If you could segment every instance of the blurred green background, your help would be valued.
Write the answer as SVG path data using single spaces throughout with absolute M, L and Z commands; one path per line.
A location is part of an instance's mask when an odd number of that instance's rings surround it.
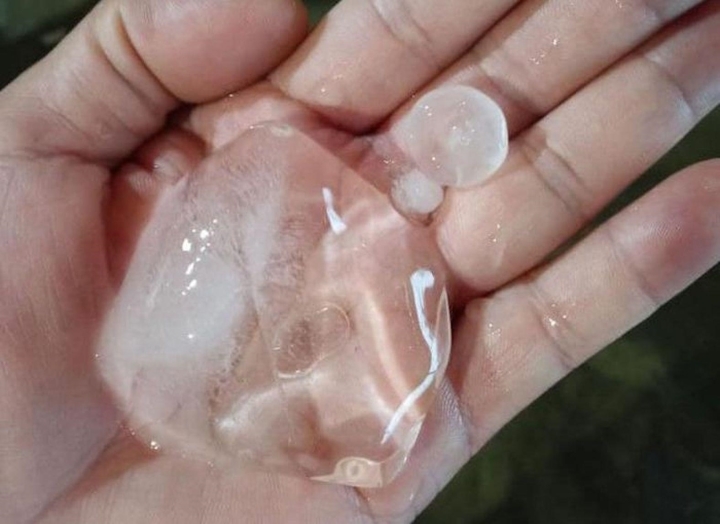
M 720 265 L 667 306 L 550 391 L 505 428 L 475 459 L 470 462 L 430 507 L 417 519 L 417 523 L 546 524 L 607 523 L 720 524 L 720 293 Z M 0 86 L 4 85 L 49 50 L 92 4 L 93 0 L 0 0 Z M 716 111 L 607 210 L 610 214 L 663 178 L 685 166 L 720 154 L 720 111 Z M 308 0 L 314 20 L 334 4 L 334 0 Z

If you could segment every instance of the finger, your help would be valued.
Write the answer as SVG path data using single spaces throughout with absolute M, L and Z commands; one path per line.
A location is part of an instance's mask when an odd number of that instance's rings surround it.
M 472 302 L 459 322 L 453 360 L 449 372 L 469 421 L 475 449 L 521 410 L 571 370 L 654 312 L 658 307 L 687 286 L 720 260 L 720 162 L 716 160 L 695 166 L 671 178 L 611 220 L 554 262 L 515 284 L 486 299 Z
M 534 0 L 523 3 L 497 25 L 446 72 L 426 89 L 432 89 L 442 84 L 458 84 L 474 86 L 486 93 L 499 103 L 505 112 L 512 135 L 548 112 L 586 83 L 672 21 L 704 0 L 627 0 L 620 2 L 593 0 L 574 4 L 561 0 Z M 607 28 L 612 28 L 612 38 L 608 38 Z
M 720 55 L 715 51 L 720 43 L 720 2 L 712 2 L 685 18 L 681 23 L 592 83 L 514 141 L 510 156 L 501 173 L 483 187 L 451 194 L 447 206 L 438 218 L 438 243 L 462 286 L 475 292 L 493 289 L 530 269 L 571 236 L 626 186 L 663 154 L 720 101 Z
M 295 0 L 242 0 L 231 2 L 156 0 L 105 0 L 88 16 L 54 52 L 0 94 L 0 142 L 4 151 L 72 154 L 91 160 L 113 161 L 124 156 L 161 127 L 168 112 L 182 102 L 203 102 L 243 87 L 266 73 L 292 50 L 305 31 L 305 14 Z
M 446 67 L 519 0 L 450 0 L 440 5 L 432 0 L 407 1 L 387 0 L 344 0 L 326 18 L 299 50 L 273 75 L 274 83 L 293 98 L 307 103 L 340 125 L 357 130 L 367 128 L 383 119 L 414 92 Z

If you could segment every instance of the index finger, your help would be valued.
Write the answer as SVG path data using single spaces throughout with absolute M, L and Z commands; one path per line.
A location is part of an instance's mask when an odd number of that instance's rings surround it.
M 440 5 L 434 0 L 344 0 L 333 10 L 293 56 L 273 74 L 274 83 L 290 96 L 315 108 L 340 125 L 357 130 L 364 129 L 382 120 L 413 93 L 443 70 L 519 1 L 517 0 L 448 0 Z

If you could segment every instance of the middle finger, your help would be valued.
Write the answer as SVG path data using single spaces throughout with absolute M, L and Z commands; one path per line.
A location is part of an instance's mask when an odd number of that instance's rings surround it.
M 589 0 L 581 2 L 570 2 L 566 0 L 530 0 L 519 5 L 461 58 L 425 89 L 430 90 L 442 85 L 457 84 L 474 86 L 492 97 L 503 109 L 506 115 L 510 132 L 514 135 L 550 111 L 560 103 L 661 29 L 704 0 Z

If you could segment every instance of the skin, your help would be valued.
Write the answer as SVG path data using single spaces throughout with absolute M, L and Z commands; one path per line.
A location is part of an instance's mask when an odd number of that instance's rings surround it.
M 678 173 L 555 258 L 547 258 L 720 102 L 720 0 L 641 0 L 569 2 L 565 0 L 449 0 L 440 11 L 434 1 L 345 0 L 306 41 L 306 14 L 293 0 L 181 1 L 105 0 L 55 51 L 0 94 L 0 351 L 0 520 L 7 522 L 129 523 L 320 522 L 410 522 L 453 475 L 505 423 L 566 374 L 647 316 L 720 260 L 720 162 L 704 162 Z M 474 85 L 495 98 L 507 114 L 512 137 L 510 160 L 495 178 L 480 188 L 451 192 L 432 227 L 451 273 L 455 335 L 450 371 L 404 474 L 383 490 L 358 490 L 258 472 L 221 473 L 204 464 L 151 452 L 132 439 L 93 370 L 94 339 L 153 203 L 164 189 L 255 122 L 275 117 L 362 134 L 398 119 L 413 94 L 446 81 Z M 336 146 L 338 155 L 352 157 L 352 142 Z

